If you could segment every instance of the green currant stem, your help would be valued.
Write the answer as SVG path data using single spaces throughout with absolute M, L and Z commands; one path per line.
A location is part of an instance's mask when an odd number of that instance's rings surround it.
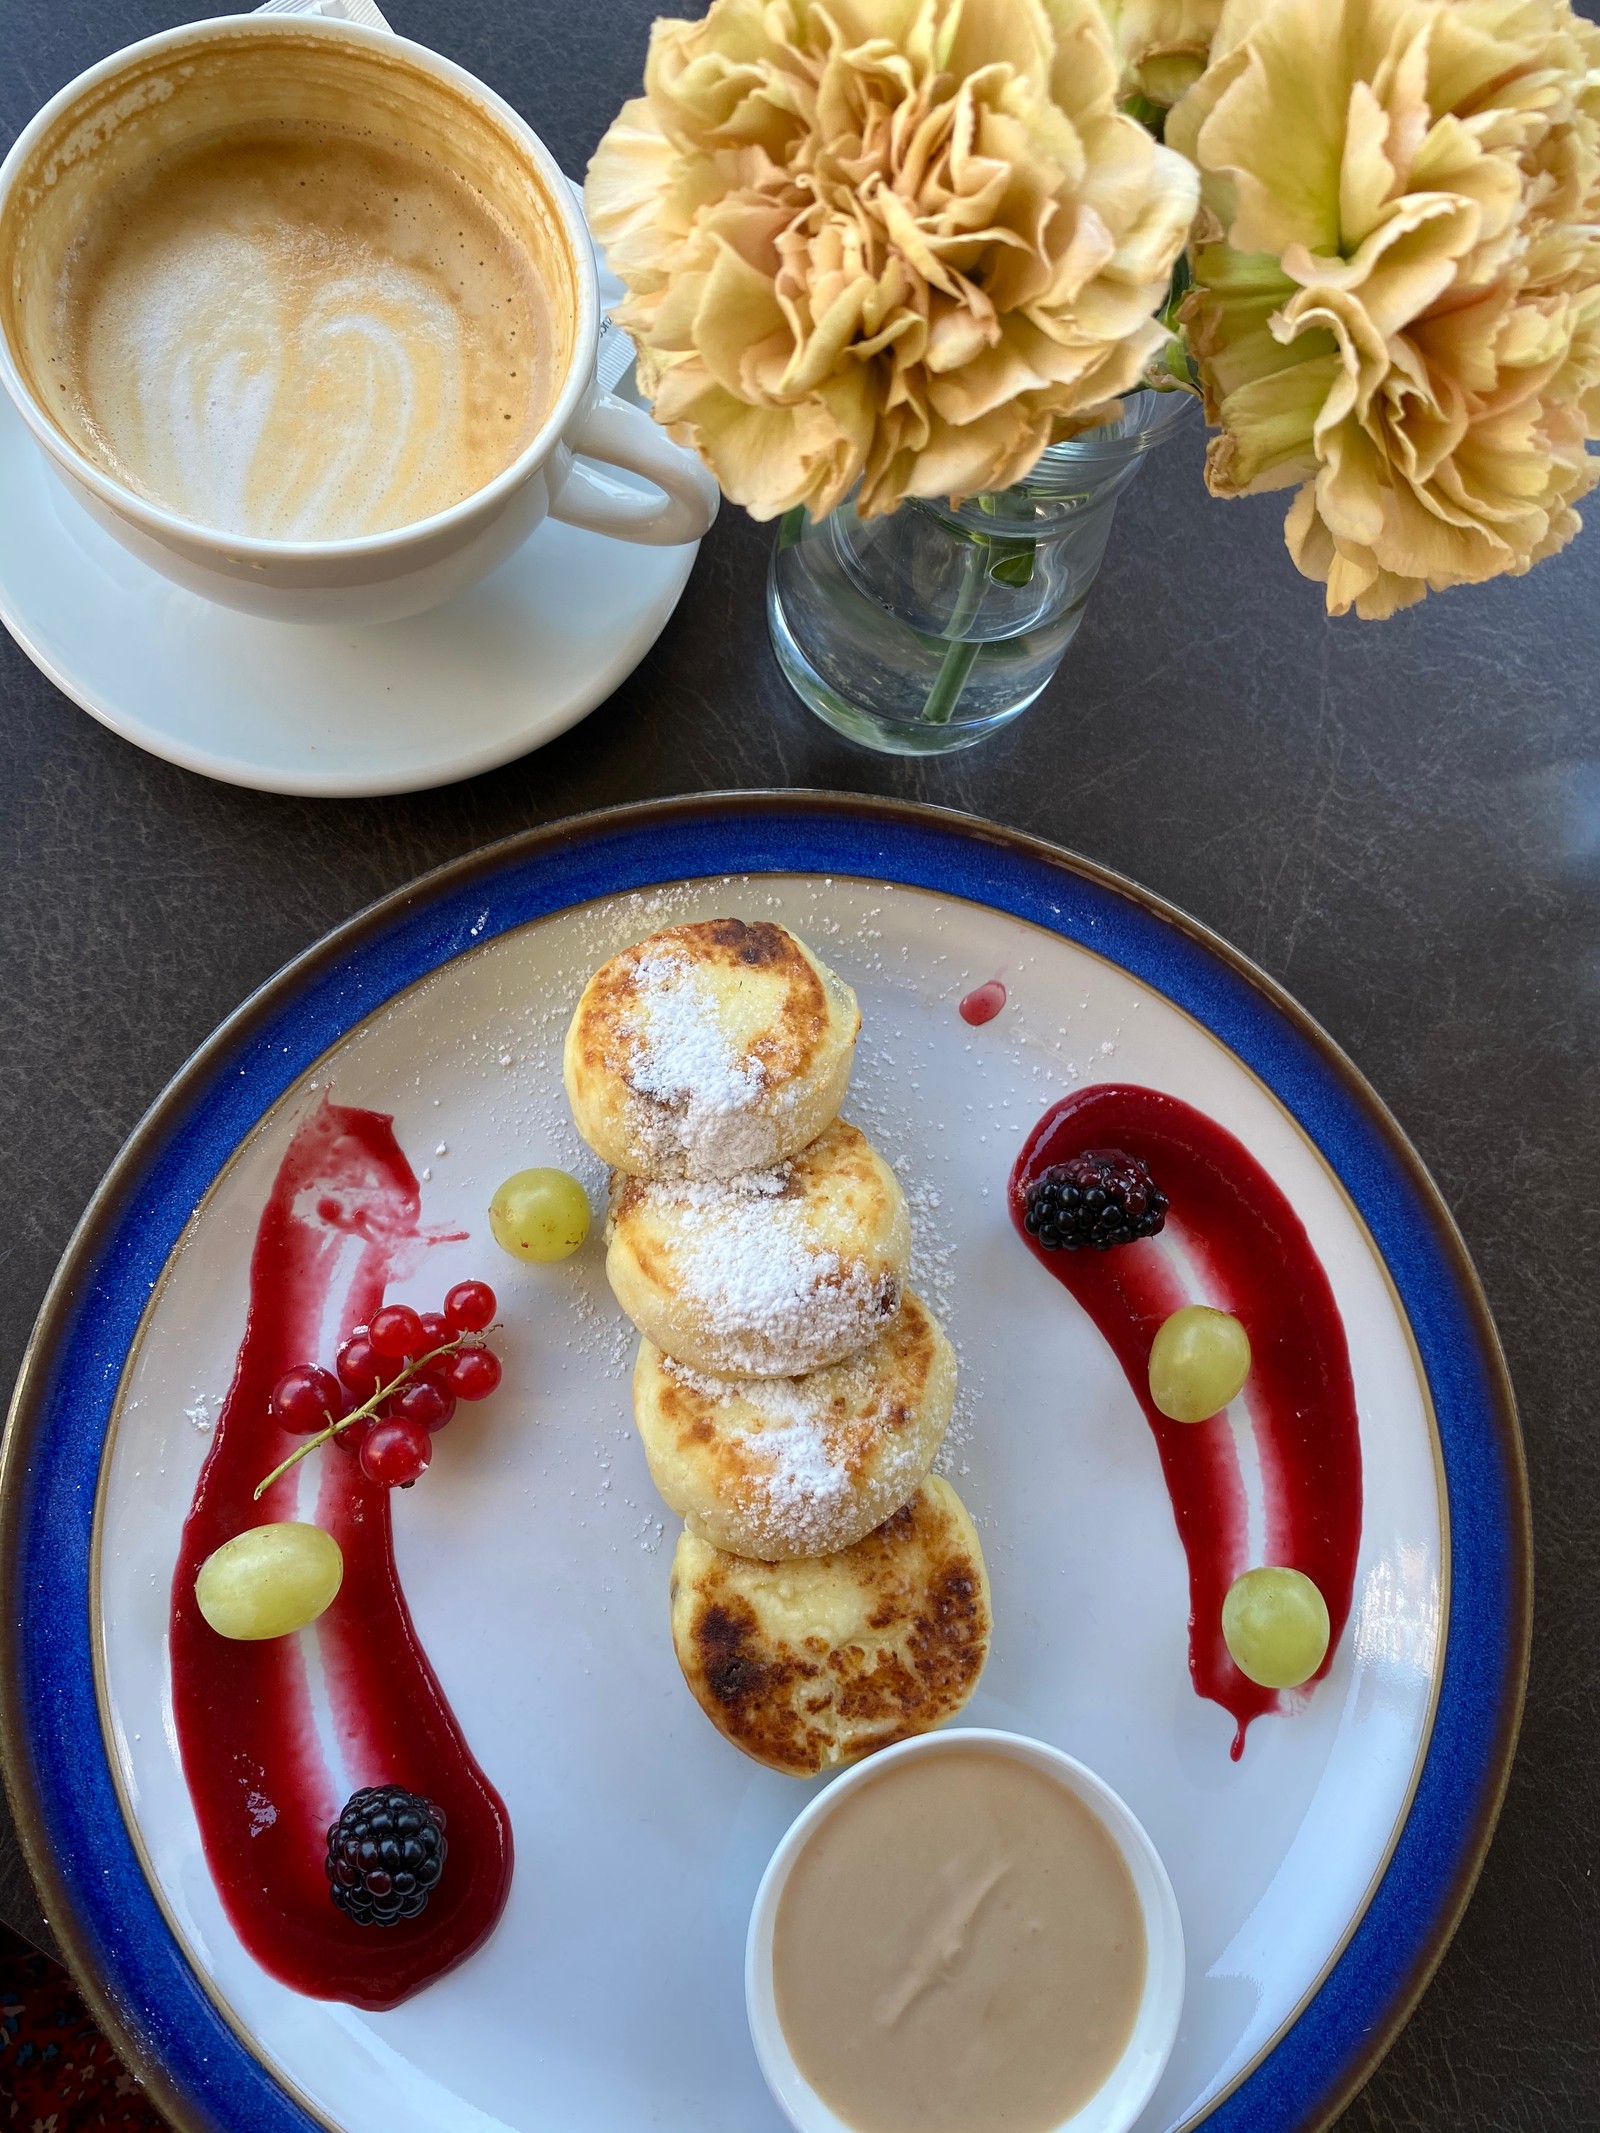
M 385 1401 L 438 1357 L 460 1352 L 465 1337 L 458 1335 L 455 1339 L 406 1364 L 393 1381 L 381 1387 L 365 1402 L 321 1431 L 311 1436 L 267 1475 L 254 1490 L 253 1500 L 258 1502 L 271 1486 L 300 1461 L 355 1423 L 373 1417 Z

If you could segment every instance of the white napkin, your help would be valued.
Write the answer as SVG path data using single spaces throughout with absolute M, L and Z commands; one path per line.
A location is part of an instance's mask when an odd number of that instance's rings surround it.
M 326 18 L 349 20 L 373 27 L 388 30 L 391 26 L 372 0 L 266 0 L 255 12 L 322 16 Z

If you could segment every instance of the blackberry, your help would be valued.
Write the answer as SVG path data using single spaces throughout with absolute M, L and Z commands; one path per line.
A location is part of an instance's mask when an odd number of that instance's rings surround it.
M 1156 1234 L 1162 1229 L 1169 1203 L 1140 1159 L 1118 1149 L 1089 1149 L 1045 1171 L 1029 1186 L 1023 1225 L 1045 1250 L 1090 1248 L 1103 1251 Z
M 326 1870 L 333 1902 L 358 1924 L 388 1926 L 419 1915 L 438 1881 L 447 1852 L 444 1812 L 430 1801 L 399 1786 L 375 1786 L 355 1791 L 329 1830 Z

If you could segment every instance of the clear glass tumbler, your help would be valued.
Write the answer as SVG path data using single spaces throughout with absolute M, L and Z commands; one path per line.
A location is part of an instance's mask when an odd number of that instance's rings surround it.
M 911 755 L 947 753 L 972 745 L 1022 713 L 1054 674 L 1081 621 L 1105 549 L 1118 497 L 1139 472 L 1145 453 L 1176 431 L 1198 407 L 1188 393 L 1141 390 L 1126 396 L 1118 420 L 1048 449 L 1023 483 L 961 503 L 912 499 L 886 517 L 862 520 L 849 499 L 819 524 L 794 511 L 781 521 L 769 573 L 768 614 L 774 648 L 786 678 L 816 715 L 849 738 L 882 752 Z

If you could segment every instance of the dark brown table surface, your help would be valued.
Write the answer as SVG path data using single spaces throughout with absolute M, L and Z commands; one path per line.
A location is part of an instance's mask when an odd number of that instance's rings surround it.
M 1011 732 L 943 764 L 898 764 L 839 742 L 789 695 L 768 652 L 762 596 L 771 532 L 726 507 L 661 640 L 629 681 L 575 731 L 508 769 L 430 794 L 353 803 L 291 801 L 212 784 L 140 754 L 73 707 L 0 635 L 0 1383 L 9 1383 L 53 1266 L 102 1170 L 165 1080 L 240 998 L 329 927 L 420 871 L 524 826 L 606 803 L 716 787 L 805 785 L 921 799 L 966 809 L 1057 841 L 1144 882 L 1227 936 L 1291 989 L 1360 1065 L 1418 1145 L 1466 1233 L 1497 1317 L 1521 1404 L 1534 1495 L 1539 1603 L 1526 1721 L 1501 1827 L 1472 1907 L 1417 2015 L 1342 2125 L 1353 2133 L 1573 2133 L 1600 2126 L 1600 1425 L 1595 1394 L 1600 1310 L 1600 524 L 1529 577 L 1447 595 L 1386 624 L 1330 623 L 1283 549 L 1280 499 L 1223 504 L 1204 495 L 1198 431 L 1158 453 L 1124 502 L 1085 627 L 1053 687 Z M 449 53 L 509 97 L 575 174 L 641 72 L 650 0 L 384 0 L 395 26 Z M 114 46 L 186 18 L 165 0 L 0 0 L 0 124 L 6 144 L 47 95 Z M 0 1916 L 48 1946 L 48 1932 L 0 1812 Z

